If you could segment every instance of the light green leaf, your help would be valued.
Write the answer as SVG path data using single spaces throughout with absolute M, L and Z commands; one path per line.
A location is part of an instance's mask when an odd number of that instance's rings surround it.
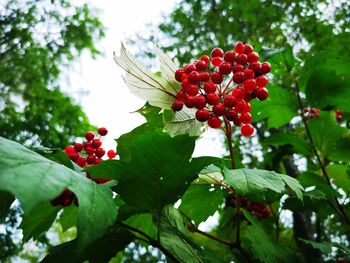
M 112 199 L 112 191 L 104 185 L 99 185 L 64 166 L 47 159 L 40 155 L 24 147 L 19 144 L 0 137 L 0 190 L 5 190 L 15 195 L 21 203 L 25 215 L 34 211 L 37 207 L 45 202 L 49 204 L 51 199 L 57 197 L 66 187 L 77 195 L 79 202 L 78 225 L 78 235 L 75 249 L 74 256 L 78 256 L 86 246 L 94 240 L 102 235 L 109 225 L 113 223 L 117 214 L 117 208 Z M 99 224 L 94 223 L 95 218 L 99 218 Z M 6 150 L 11 148 L 11 151 Z
M 167 79 L 169 76 L 165 72 L 166 79 L 163 75 L 159 77 L 152 73 L 149 69 L 145 67 L 138 61 L 128 52 L 123 44 L 121 44 L 120 56 L 118 57 L 114 55 L 114 60 L 126 73 L 124 80 L 130 91 L 132 93 L 136 96 L 147 101 L 152 105 L 165 109 L 171 109 L 171 106 L 176 97 L 175 95 L 178 89 L 178 87 L 171 85 Z
M 63 233 L 72 227 L 77 226 L 78 208 L 75 206 L 68 206 L 70 207 L 65 207 L 61 216 L 60 217 L 59 221 L 60 221 L 62 228 Z
M 123 222 L 128 225 L 138 229 L 146 233 L 150 236 L 154 238 L 156 237 L 156 232 L 157 230 L 155 224 L 153 223 L 153 219 L 151 214 L 146 213 L 142 214 L 133 215 Z M 143 236 L 135 232 L 132 233 L 135 234 L 133 235 L 142 237 Z
M 326 171 L 329 176 L 338 187 L 342 188 L 345 192 L 350 193 L 350 166 L 348 165 L 335 164 L 331 164 L 327 166 L 326 167 Z
M 345 245 L 334 242 L 321 242 L 323 243 L 315 242 L 310 240 L 306 240 L 301 238 L 299 240 L 303 241 L 305 243 L 310 245 L 315 248 L 320 250 L 322 253 L 327 254 L 331 253 L 333 247 L 336 247 L 341 250 L 348 255 L 350 255 L 350 249 L 347 247 Z

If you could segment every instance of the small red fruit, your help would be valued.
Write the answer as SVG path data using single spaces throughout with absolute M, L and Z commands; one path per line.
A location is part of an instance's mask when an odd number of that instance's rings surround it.
M 240 41 L 238 41 L 235 45 L 234 51 L 239 54 L 242 54 L 244 52 L 245 48 L 244 44 Z
M 72 146 L 68 146 L 64 149 L 64 153 L 65 152 L 67 156 L 72 153 L 75 153 L 76 151 L 74 147 Z
M 179 82 L 181 82 L 183 74 L 185 73 L 183 69 L 181 68 L 182 69 L 177 69 L 175 73 L 175 79 Z
M 214 105 L 218 103 L 220 99 L 218 95 L 215 93 L 208 93 L 206 99 L 207 103 L 211 105 Z
M 86 133 L 85 136 L 86 140 L 89 141 L 93 140 L 95 136 L 96 135 L 92 132 L 90 131 Z
M 177 100 L 174 101 L 172 105 L 172 110 L 174 111 L 178 111 L 182 110 L 183 106 L 183 102 L 182 101 L 177 99 Z
M 220 66 L 222 62 L 222 58 L 218 57 L 213 57 L 212 60 L 212 64 L 215 66 Z
M 217 57 L 223 57 L 224 55 L 224 53 L 222 49 L 217 47 L 213 49 L 211 53 L 211 56 L 212 58 Z
M 214 105 L 212 110 L 215 115 L 219 116 L 223 116 L 225 114 L 226 110 L 224 105 L 220 103 L 219 103 L 215 105 Z
M 248 44 L 244 45 L 244 53 L 247 54 L 248 54 L 254 51 L 252 46 Z
M 268 82 L 268 81 L 267 77 L 266 77 L 262 75 L 263 76 L 260 76 L 256 78 L 256 82 L 259 87 L 263 87 L 267 86 Z
M 95 152 L 95 150 L 91 147 L 86 147 L 85 150 L 86 154 L 89 156 L 94 154 Z
M 258 53 L 254 52 L 250 52 L 247 56 L 248 62 L 250 63 L 257 62 L 259 60 L 259 56 Z
M 252 117 L 250 113 L 248 112 L 244 112 L 242 113 L 241 114 L 240 119 L 241 123 L 246 124 L 247 124 L 251 123 L 252 119 Z
M 76 164 L 81 167 L 84 167 L 86 164 L 86 158 L 82 157 L 80 157 L 76 160 Z
M 226 52 L 224 56 L 224 60 L 231 63 L 234 63 L 235 59 L 235 53 L 231 51 L 227 51 L 229 52 Z
M 264 61 L 261 65 L 261 72 L 262 74 L 266 74 L 270 72 L 272 68 L 270 64 L 271 63 L 265 62 Z
M 189 75 L 189 81 L 194 84 L 197 84 L 200 80 L 200 73 L 196 71 L 192 71 Z
M 208 120 L 209 116 L 210 115 L 208 111 L 204 109 L 200 109 L 198 110 L 197 110 L 195 115 L 197 120 L 201 122 L 204 122 Z
M 92 148 L 96 149 L 100 147 L 102 144 L 102 143 L 99 139 L 96 139 L 92 140 Z
M 269 94 L 267 89 L 265 88 L 258 88 L 255 92 L 257 98 L 261 101 L 263 101 L 267 99 Z
M 105 127 L 102 127 L 98 129 L 98 134 L 101 136 L 103 136 L 107 135 L 108 131 Z
M 195 102 L 194 106 L 199 109 L 204 108 L 206 104 L 206 99 L 203 95 L 199 95 L 195 97 Z
M 237 72 L 236 72 L 233 77 L 233 81 L 238 84 L 242 83 L 245 79 L 245 76 L 243 72 L 241 71 Z
M 204 87 L 204 91 L 207 93 L 211 93 L 216 91 L 216 85 L 212 82 L 205 82 Z
M 232 70 L 232 66 L 231 63 L 227 62 L 223 62 L 219 67 L 219 72 L 224 75 L 228 75 L 230 74 Z
M 115 158 L 117 154 L 116 153 L 114 150 L 109 150 L 107 153 L 108 158 L 111 159 Z
M 211 75 L 211 79 L 213 83 L 217 84 L 221 84 L 223 82 L 223 78 L 221 74 L 219 72 L 215 72 Z
M 81 143 L 76 143 L 74 146 L 75 151 L 80 152 L 84 147 L 85 146 Z
M 202 55 L 200 58 L 200 60 L 206 62 L 206 64 L 209 64 L 210 60 L 209 56 L 205 55 Z
M 106 151 L 102 148 L 98 148 L 97 150 L 96 148 L 95 154 L 96 156 L 101 158 L 102 157 L 104 156 L 105 152 Z
M 219 117 L 215 116 L 211 116 L 210 118 L 209 116 L 208 122 L 208 126 L 212 128 L 216 129 L 221 127 L 221 121 Z
M 242 126 L 241 129 L 241 133 L 244 137 L 248 137 L 252 135 L 253 135 L 254 131 L 254 130 L 253 126 L 249 124 L 246 124 Z
M 239 56 L 238 54 L 235 60 L 237 64 L 240 64 L 244 66 L 247 62 L 247 55 L 243 54 L 239 54 Z
M 208 66 L 208 65 L 205 61 L 201 60 L 197 61 L 195 65 L 197 70 L 202 71 L 204 71 Z
M 236 102 L 236 98 L 234 96 L 230 95 L 226 95 L 223 101 L 225 107 L 228 108 L 233 108 Z

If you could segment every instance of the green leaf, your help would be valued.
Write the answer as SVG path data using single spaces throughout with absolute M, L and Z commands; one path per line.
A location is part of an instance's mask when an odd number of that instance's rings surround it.
M 157 230 L 155 224 L 153 223 L 153 219 L 151 214 L 149 214 L 143 213 L 145 214 L 141 214 L 133 215 L 123 222 L 128 225 L 138 229 L 146 233 L 153 238 L 157 237 L 156 236 L 156 232 Z M 135 232 L 133 232 L 135 236 L 143 237 L 143 236 Z
M 341 250 L 348 255 L 350 255 L 350 249 L 347 247 L 345 245 L 334 242 L 321 242 L 323 243 L 315 242 L 310 240 L 306 240 L 301 238 L 298 239 L 302 241 L 304 241 L 303 242 L 312 246 L 313 248 L 318 249 L 323 253 L 326 254 L 328 254 L 332 252 L 332 248 L 335 247 L 336 247 Z
M 184 134 L 188 134 L 191 136 L 199 136 L 204 130 L 203 128 L 204 124 L 196 120 L 195 115 L 196 110 L 194 109 L 190 109 L 186 107 L 185 106 L 182 110 L 171 114 L 171 116 L 166 119 L 165 120 L 165 125 L 164 129 L 172 136 L 180 135 Z
M 5 219 L 7 215 L 11 205 L 14 201 L 15 199 L 12 194 L 9 193 L 5 191 L 0 191 L 0 223 Z
M 62 231 L 64 232 L 71 228 L 72 227 L 77 226 L 78 210 L 79 209 L 75 206 L 68 206 L 70 207 L 65 207 L 62 214 L 59 219 L 60 222 L 62 227 Z
M 212 163 L 220 161 L 218 158 L 209 157 L 191 158 L 192 153 L 195 145 L 195 138 L 184 135 L 178 136 L 172 138 L 167 134 L 158 130 L 153 130 L 139 136 L 132 141 L 128 147 L 129 161 L 114 160 L 106 161 L 99 165 L 89 169 L 89 173 L 93 176 L 101 176 L 111 178 L 118 181 L 115 190 L 126 203 L 131 206 L 142 210 L 159 211 L 166 205 L 176 202 L 186 190 L 197 176 L 200 170 Z
M 349 74 L 350 70 L 350 64 L 349 60 L 336 54 L 336 52 L 319 52 L 315 55 L 307 59 L 301 72 L 303 73 L 300 81 L 300 85 L 306 96 L 307 101 L 313 106 L 319 108 L 332 107 L 336 109 L 340 109 L 346 111 L 350 111 L 350 105 L 345 98 L 350 98 L 350 78 Z
M 331 164 L 327 166 L 326 167 L 326 171 L 329 176 L 338 187 L 342 188 L 345 192 L 350 193 L 350 166 L 348 165 L 335 164 Z
M 158 77 L 145 67 L 132 56 L 126 49 L 122 43 L 121 45 L 120 56 L 118 57 L 114 55 L 114 60 L 126 73 L 124 80 L 130 91 L 132 93 L 136 96 L 149 102 L 151 105 L 165 109 L 171 109 L 172 104 L 175 99 L 175 94 L 180 88 L 167 80 L 168 76 L 168 72 L 164 72 L 164 76 Z
M 164 126 L 163 116 L 161 113 L 162 109 L 158 107 L 153 106 L 146 102 L 146 104 L 142 107 L 135 112 L 137 112 L 143 116 L 147 120 L 147 124 L 148 124 L 152 127 L 158 127 L 160 128 Z
M 268 86 L 269 93 L 269 97 L 264 101 L 259 101 L 255 100 L 251 102 L 252 108 L 251 113 L 253 117 L 254 121 L 261 121 L 267 118 L 267 124 L 269 128 L 278 128 L 290 122 L 293 117 L 297 115 L 297 102 L 296 97 L 291 94 L 286 90 L 279 87 L 272 85 Z
M 285 191 L 287 186 L 295 192 L 299 199 L 302 199 L 302 192 L 303 188 L 297 180 L 289 176 L 277 173 L 272 171 L 253 169 L 242 169 L 230 170 L 226 168 L 223 171 L 225 179 L 224 178 L 223 182 L 231 186 L 238 194 L 243 195 L 258 195 L 267 191 L 270 190 L 277 193 L 281 193 Z
M 270 136 L 263 140 L 263 144 L 266 145 L 278 146 L 285 145 L 290 145 L 292 146 L 295 153 L 299 153 L 305 155 L 303 156 L 308 156 L 312 155 L 312 151 L 311 147 L 308 142 L 301 137 L 295 134 L 288 132 L 275 132 L 277 133 L 272 133 Z
M 117 214 L 117 208 L 112 199 L 112 193 L 110 189 L 103 185 L 99 185 L 62 165 L 56 163 L 12 141 L 0 137 L 0 189 L 7 191 L 15 195 L 21 203 L 25 215 L 35 211 L 36 208 L 46 202 L 48 205 L 50 200 L 56 197 L 67 187 L 77 195 L 79 201 L 78 224 L 78 235 L 75 249 L 74 250 L 74 256 L 78 256 L 84 247 L 103 234 L 107 227 L 113 223 Z M 99 218 L 99 224 L 94 224 L 95 218 Z M 75 261 L 73 255 L 71 261 Z M 11 151 L 6 150 L 11 148 Z
M 179 210 L 184 212 L 197 224 L 199 224 L 215 213 L 223 202 L 223 194 L 220 188 L 209 185 L 201 184 L 194 184 L 204 182 L 200 180 L 196 180 L 189 188 L 185 193 L 181 199 L 181 204 Z

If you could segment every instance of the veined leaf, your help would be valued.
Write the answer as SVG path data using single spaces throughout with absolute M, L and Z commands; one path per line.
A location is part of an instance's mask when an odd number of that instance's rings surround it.
M 114 60 L 126 73 L 124 80 L 130 91 L 136 96 L 147 101 L 152 105 L 165 109 L 170 109 L 172 104 L 175 99 L 175 94 L 179 88 L 175 84 L 169 80 L 170 69 L 167 68 L 166 72 L 161 72 L 161 76 L 158 76 L 153 73 L 147 68 L 145 67 L 138 61 L 128 52 L 123 44 L 121 44 L 120 56 L 118 57 L 114 55 Z M 169 61 L 164 57 L 166 56 L 163 52 L 162 55 L 161 61 Z M 166 67 L 163 64 L 162 68 Z

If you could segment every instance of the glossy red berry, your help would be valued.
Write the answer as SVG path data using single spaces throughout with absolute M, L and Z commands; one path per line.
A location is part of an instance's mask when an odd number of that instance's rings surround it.
M 218 57 L 213 57 L 212 60 L 212 64 L 215 66 L 220 66 L 222 62 L 222 58 Z
M 81 143 L 75 143 L 74 148 L 74 149 L 76 152 L 80 152 L 84 147 L 85 146 Z
M 245 77 L 245 79 L 253 79 L 255 76 L 254 71 L 251 69 L 245 69 L 243 70 Z
M 185 72 L 182 68 L 181 69 L 177 69 L 175 72 L 175 79 L 179 82 L 183 81 L 182 80 L 182 77 Z
M 76 164 L 81 167 L 84 167 L 86 164 L 86 158 L 82 157 L 80 157 L 76 160 Z
M 76 161 L 78 160 L 79 156 L 80 155 L 76 152 L 72 152 L 68 154 L 68 156 L 71 160 L 75 162 Z
M 232 69 L 232 64 L 228 62 L 223 62 L 219 67 L 219 72 L 223 75 L 229 75 L 231 73 Z
M 86 133 L 85 136 L 86 140 L 89 141 L 93 140 L 95 136 L 96 135 L 92 132 L 90 131 Z
M 216 91 L 216 85 L 212 82 L 205 82 L 204 87 L 204 91 L 207 93 L 211 93 Z
M 232 90 L 234 91 L 231 92 L 232 96 L 234 96 L 235 97 L 237 101 L 242 101 L 240 100 L 244 99 L 245 95 L 245 93 L 243 89 L 238 87 Z
M 261 63 L 261 72 L 262 74 L 266 74 L 270 72 L 272 68 L 270 64 L 271 63 L 266 62 L 262 62 L 264 63 Z
M 245 112 L 246 106 L 244 101 L 238 101 L 235 105 L 235 109 L 237 113 L 240 113 Z
M 214 105 L 218 103 L 220 99 L 218 95 L 215 93 L 208 93 L 206 99 L 207 103 L 211 105 Z
M 248 137 L 252 135 L 253 135 L 254 131 L 254 130 L 253 126 L 249 124 L 246 124 L 242 126 L 241 129 L 241 134 L 246 137 Z
M 94 148 L 90 147 L 86 147 L 85 150 L 86 154 L 89 156 L 94 154 L 95 152 Z
M 67 156 L 72 153 L 75 153 L 76 151 L 74 147 L 72 146 L 68 146 L 64 149 L 64 153 L 65 152 Z
M 232 72 L 234 73 L 239 71 L 243 71 L 244 70 L 244 66 L 239 64 L 237 64 L 232 67 Z
M 263 74 L 262 76 L 257 77 L 256 80 L 257 86 L 262 87 L 263 87 L 267 86 L 268 82 L 267 76 L 266 78 Z
M 255 92 L 257 98 L 261 101 L 263 101 L 267 99 L 269 94 L 267 89 L 265 88 L 258 88 Z
M 245 79 L 245 76 L 243 72 L 241 71 L 234 73 L 233 80 L 233 81 L 238 84 L 242 83 Z
M 104 127 L 100 127 L 98 130 L 98 134 L 101 136 L 106 136 L 108 132 L 108 130 Z
M 200 60 L 206 62 L 206 64 L 209 64 L 210 60 L 209 56 L 205 55 L 202 55 L 200 58 Z
M 252 117 L 250 113 L 248 112 L 244 112 L 242 113 L 241 114 L 240 119 L 241 123 L 246 124 L 247 124 L 251 123 L 252 119 Z
M 249 92 L 249 93 L 253 91 L 254 91 L 254 90 L 257 86 L 257 84 L 255 80 L 253 79 L 249 79 L 245 80 L 243 84 L 243 88 L 245 92 Z
M 200 80 L 200 73 L 196 71 L 192 71 L 189 75 L 189 81 L 194 84 L 197 84 Z
M 235 60 L 237 64 L 240 64 L 244 66 L 247 62 L 247 55 L 243 54 L 238 54 Z
M 201 122 L 204 122 L 208 120 L 209 119 L 209 115 L 210 115 L 208 111 L 204 109 L 201 109 L 197 110 L 195 115 L 197 120 Z
M 219 117 L 215 116 L 211 116 L 210 118 L 209 116 L 208 122 L 208 126 L 212 128 L 216 129 L 221 127 L 221 121 Z
M 200 75 L 200 82 L 205 82 L 210 80 L 211 75 L 207 72 L 201 72 Z
M 198 61 L 197 61 L 195 65 L 197 70 L 202 71 L 203 71 L 208 67 L 208 63 L 204 62 L 206 61 L 200 60 Z
M 244 53 L 247 54 L 248 54 L 254 51 L 252 46 L 248 44 L 244 45 Z
M 90 164 L 94 164 L 96 157 L 92 155 L 89 155 L 86 160 L 87 160 L 87 163 Z
M 211 56 L 212 58 L 217 57 L 223 57 L 224 55 L 224 53 L 222 49 L 217 47 L 213 49 L 211 53 Z
M 236 102 L 236 98 L 234 96 L 230 95 L 226 95 L 223 101 L 224 106 L 227 108 L 233 108 Z
M 223 81 L 223 77 L 219 72 L 215 72 L 211 75 L 211 79 L 213 83 L 217 84 L 221 84 Z
M 196 70 L 196 69 L 195 65 L 187 65 L 186 67 L 185 65 L 184 71 L 185 69 L 185 73 L 190 74 L 191 72 Z
M 186 90 L 186 93 L 190 96 L 194 96 L 198 94 L 199 90 L 199 88 L 197 84 L 191 84 L 187 86 L 185 92 Z
M 194 107 L 195 107 L 199 109 L 204 108 L 206 104 L 206 99 L 203 95 L 199 95 L 195 97 L 195 102 Z
M 231 51 L 227 51 L 229 52 L 226 52 L 224 56 L 224 60 L 227 62 L 234 63 L 235 61 L 235 53 Z
M 235 46 L 234 51 L 239 54 L 240 54 L 244 53 L 245 47 L 243 43 L 239 41 L 235 44 Z
M 249 68 L 253 70 L 255 73 L 256 74 L 260 74 L 262 71 L 262 67 L 260 62 L 253 62 L 249 64 Z
M 115 158 L 117 154 L 116 153 L 114 150 L 109 150 L 107 153 L 108 158 L 111 159 Z
M 212 109 L 213 113 L 218 116 L 223 116 L 225 114 L 226 110 L 224 105 L 220 103 L 219 103 L 215 105 L 214 105 Z
M 250 63 L 257 62 L 259 60 L 259 56 L 258 53 L 254 52 L 250 52 L 247 56 L 248 62 Z
M 101 158 L 102 157 L 104 156 L 105 152 L 106 151 L 102 148 L 98 148 L 97 150 L 96 148 L 95 154 L 96 156 Z
M 234 121 L 234 118 L 235 120 L 237 114 L 235 110 L 231 109 L 228 109 L 225 114 L 225 118 L 230 121 Z
M 194 96 L 188 96 L 186 101 L 185 103 L 186 107 L 191 108 L 193 108 L 195 105 L 196 100 Z
M 183 102 L 180 100 L 175 100 L 172 105 L 172 110 L 174 111 L 178 111 L 182 110 L 183 106 Z
M 99 139 L 96 139 L 92 140 L 92 148 L 96 149 L 100 147 L 102 144 L 102 143 Z

